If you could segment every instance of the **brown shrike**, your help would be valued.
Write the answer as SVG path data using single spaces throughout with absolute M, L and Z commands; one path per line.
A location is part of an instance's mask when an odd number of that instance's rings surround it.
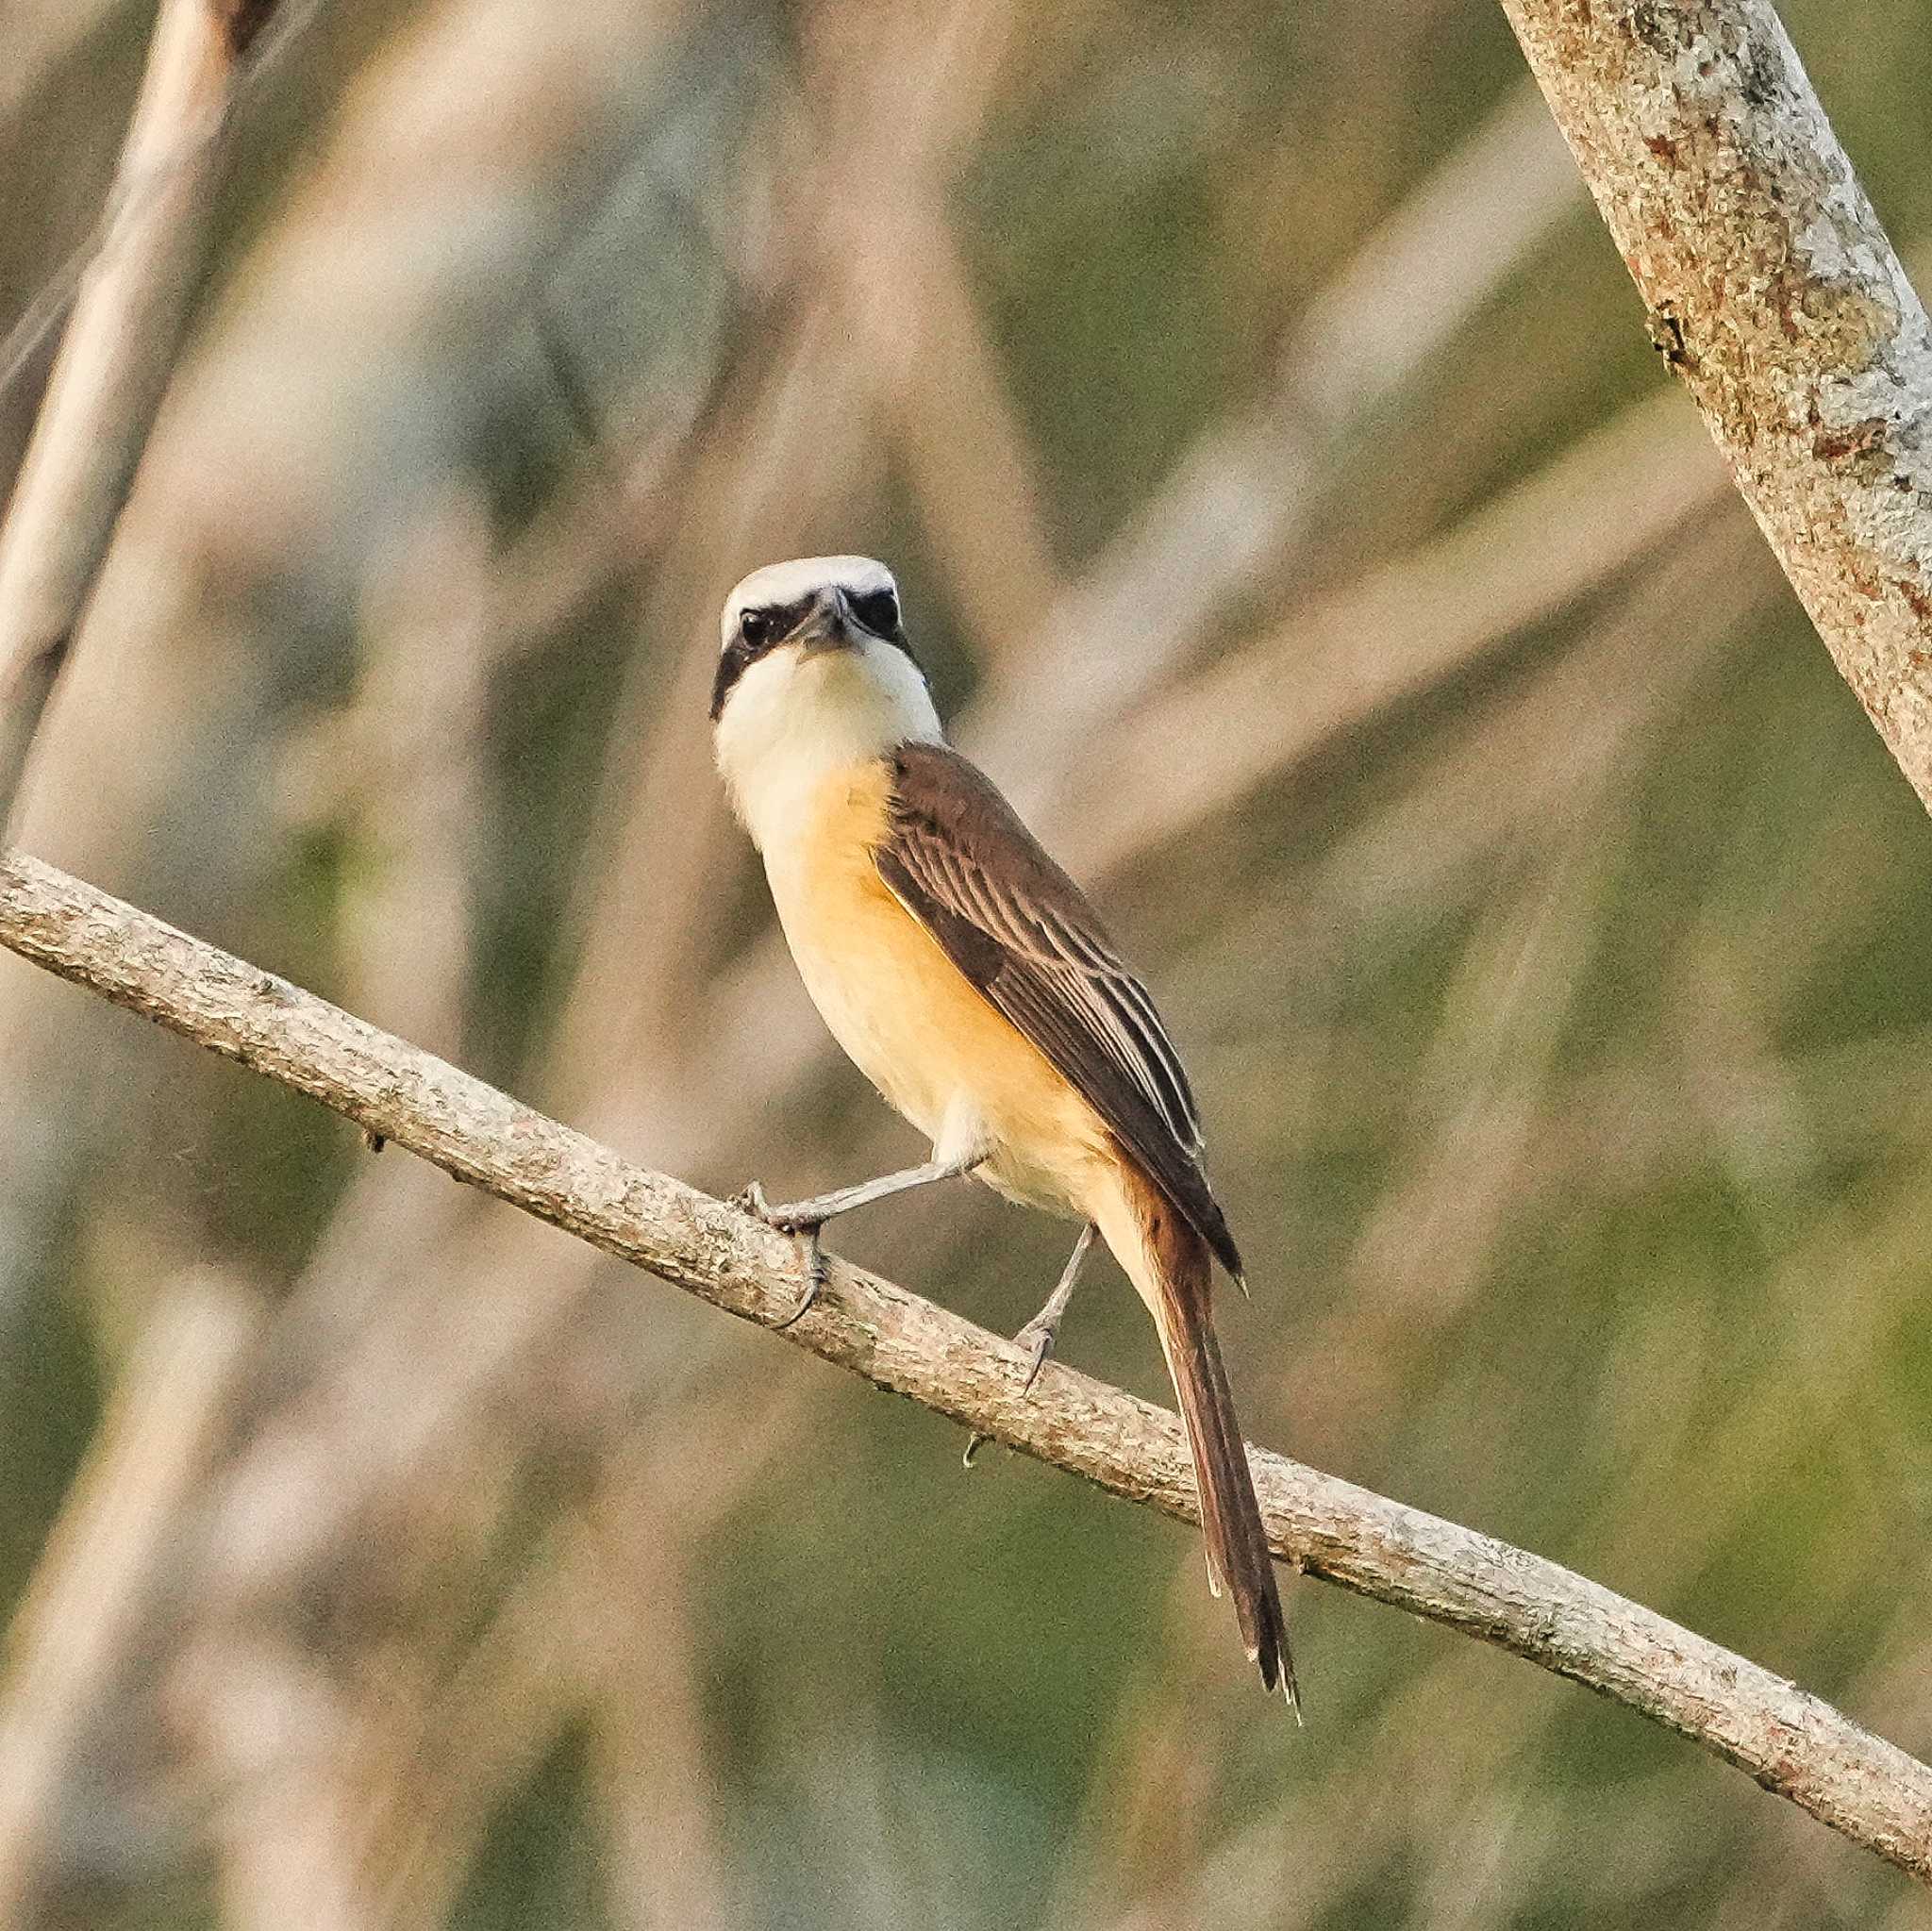
M 870 558 L 833 556 L 774 564 L 745 577 L 726 601 L 711 709 L 718 762 L 736 809 L 762 856 L 777 913 L 806 987 L 835 1038 L 867 1078 L 932 1144 L 927 1163 L 805 1201 L 772 1207 L 754 1185 L 745 1200 L 769 1224 L 807 1240 L 808 1306 L 817 1282 L 817 1231 L 833 1217 L 909 1188 L 970 1174 L 1010 1200 L 1079 1219 L 1083 1230 L 1054 1295 L 1021 1333 L 1040 1372 L 1094 1231 L 1099 1231 L 1152 1314 L 1181 1408 L 1199 1490 L 1211 1587 L 1229 1589 L 1246 1649 L 1266 1685 L 1296 1703 L 1295 1683 L 1274 1568 L 1210 1314 L 1212 1262 L 1241 1281 L 1241 1260 L 1203 1169 L 1200 1120 L 1184 1069 L 1144 986 L 1123 961 L 1082 891 L 1041 848 L 991 781 L 945 741 L 925 679 L 908 649 L 893 576 Z

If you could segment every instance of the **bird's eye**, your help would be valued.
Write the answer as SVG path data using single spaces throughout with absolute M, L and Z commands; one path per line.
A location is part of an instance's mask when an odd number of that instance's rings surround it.
M 849 601 L 854 615 L 866 629 L 882 638 L 891 639 L 900 627 L 901 616 L 897 597 L 891 588 L 850 595 Z
M 740 618 L 740 633 L 747 644 L 757 647 L 769 641 L 774 631 L 774 613 L 767 608 L 746 608 Z

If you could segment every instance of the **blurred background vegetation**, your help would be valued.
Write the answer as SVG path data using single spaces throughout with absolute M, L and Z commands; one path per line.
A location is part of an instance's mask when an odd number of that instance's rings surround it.
M 1924 818 L 1815 640 L 1642 330 L 1640 308 L 1491 1 L 803 0 L 790 8 L 615 0 L 323 0 L 248 90 L 214 276 L 40 757 L 23 843 L 701 1184 L 808 1190 L 902 1159 L 910 1142 L 827 1044 L 778 946 L 752 858 L 720 806 L 703 712 L 724 591 L 758 562 L 824 548 L 887 557 L 957 730 L 1094 892 L 1154 982 L 1192 1065 L 1256 1297 L 1224 1316 L 1245 1422 L 1257 1440 L 1571 1564 L 1802 1682 L 1918 1755 L 1932 1749 L 1932 914 Z M 125 1492 L 151 1547 L 37 1806 L 21 1924 L 351 1926 L 1873 1926 L 1923 1922 L 1904 1879 L 1694 1750 L 1507 1656 L 1309 1584 L 1291 1591 L 1309 1727 L 1260 1700 L 1184 1532 L 997 1452 L 962 1473 L 958 1432 L 634 1275 L 18 961 L 0 957 L 0 1599 L 18 1609 L 42 1562 L 111 1562 L 56 1525 Z M 54 284 L 99 209 L 152 16 L 119 0 L 0 0 L 0 326 Z M 1932 12 L 1923 0 L 1788 0 L 1784 15 L 1888 227 L 1915 265 L 1932 239 Z M 842 1249 L 999 1329 L 1032 1312 L 1060 1259 L 1061 1229 L 957 1188 L 841 1225 Z M 1076 1302 L 1062 1353 L 1083 1368 L 1164 1392 L 1144 1317 L 1116 1281 Z M 0 397 L 0 474 L 17 462 L 44 355 Z M 30 1673 L 16 1643 L 0 1713 L 31 1731 Z

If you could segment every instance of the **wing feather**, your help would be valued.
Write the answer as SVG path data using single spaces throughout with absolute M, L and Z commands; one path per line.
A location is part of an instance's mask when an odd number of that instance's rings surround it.
M 908 743 L 895 755 L 895 782 L 889 828 L 875 855 L 882 878 L 981 994 L 1053 1063 L 1097 1111 L 1116 1139 L 1239 1278 L 1241 1259 L 1203 1170 L 1201 1121 L 1184 1068 L 1145 987 L 1122 959 L 1078 886 L 1047 856 L 986 776 L 948 746 Z

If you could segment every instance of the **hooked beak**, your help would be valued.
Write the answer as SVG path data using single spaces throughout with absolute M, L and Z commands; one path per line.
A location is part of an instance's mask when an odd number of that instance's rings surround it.
M 851 647 L 858 641 L 841 591 L 834 590 L 816 604 L 811 613 L 792 634 L 791 641 L 799 643 L 807 658 Z

